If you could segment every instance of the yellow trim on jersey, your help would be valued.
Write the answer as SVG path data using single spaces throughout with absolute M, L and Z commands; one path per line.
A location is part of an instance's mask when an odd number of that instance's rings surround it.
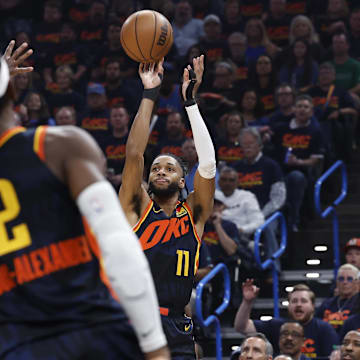
M 0 147 L 2 147 L 7 141 L 18 133 L 26 131 L 25 127 L 17 126 L 6 131 L 0 135 Z
M 39 157 L 42 161 L 45 161 L 45 152 L 44 145 L 46 132 L 47 126 L 40 126 L 36 129 L 35 133 L 33 145 L 33 149 L 34 151 Z
M 200 249 L 201 241 L 200 237 L 198 236 L 194 221 L 193 220 L 193 215 L 191 210 L 189 206 L 184 202 L 183 205 L 186 209 L 188 212 L 191 223 L 193 228 L 193 232 L 197 241 L 197 248 L 195 257 L 194 268 L 194 276 L 196 273 L 198 268 L 199 262 Z
M 134 233 L 135 232 L 139 229 L 141 225 L 146 219 L 152 207 L 153 203 L 154 202 L 150 199 L 149 203 L 143 214 L 133 228 Z

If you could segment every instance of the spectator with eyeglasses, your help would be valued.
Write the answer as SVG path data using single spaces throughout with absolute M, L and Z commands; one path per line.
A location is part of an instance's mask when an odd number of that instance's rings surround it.
M 281 356 L 290 356 L 291 359 L 296 360 L 304 360 L 309 359 L 301 352 L 305 339 L 304 332 L 304 328 L 299 322 L 293 321 L 288 321 L 283 324 L 280 329 L 279 338 L 279 347 Z M 274 359 L 278 359 L 279 360 L 279 356 Z
M 344 322 L 349 316 L 353 314 L 356 306 L 359 300 L 359 290 L 358 285 L 359 271 L 353 264 L 344 264 L 339 269 L 336 280 L 336 284 L 338 291 L 338 295 L 324 300 L 320 306 L 316 311 L 315 316 L 329 323 L 339 333 Z
M 315 306 L 315 294 L 306 284 L 297 284 L 288 295 L 289 304 L 288 309 L 289 318 L 298 322 L 303 325 L 305 338 L 302 348 L 302 353 L 309 358 L 324 358 L 328 357 L 333 349 L 333 346 L 339 343 L 338 335 L 331 325 L 315 317 L 314 318 Z M 290 320 L 279 318 L 273 318 L 268 321 L 256 320 L 252 320 L 250 316 L 253 304 L 260 290 L 254 283 L 254 279 L 248 279 L 243 284 L 242 288 L 243 294 L 243 300 L 237 312 L 234 323 L 235 330 L 245 334 L 249 334 L 256 331 L 264 333 L 274 347 L 274 352 L 279 353 L 280 330 L 283 324 Z

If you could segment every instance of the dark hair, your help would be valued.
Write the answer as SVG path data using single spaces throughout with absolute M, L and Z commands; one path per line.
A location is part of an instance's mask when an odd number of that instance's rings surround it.
M 238 102 L 238 107 L 240 111 L 243 111 L 242 104 L 242 102 L 246 93 L 253 92 L 255 93 L 256 97 L 256 103 L 253 111 L 256 118 L 259 118 L 263 116 L 264 114 L 264 106 L 259 97 L 258 94 L 257 90 L 254 88 L 247 88 L 241 93 L 240 98 Z
M 248 84 L 253 84 L 253 85 L 255 89 L 259 89 L 261 88 L 258 74 L 256 68 L 259 58 L 263 57 L 267 57 L 270 61 L 272 69 L 268 76 L 269 76 L 269 87 L 274 88 L 276 87 L 277 81 L 277 73 L 275 69 L 274 61 L 273 60 L 270 55 L 265 54 L 261 54 L 256 60 L 256 61 L 251 62 L 249 68 L 249 73 L 248 80 L 249 78 Z
M 58 0 L 49 0 L 44 3 L 44 8 L 46 7 L 55 8 L 59 10 L 61 13 L 62 11 L 62 2 Z
M 296 45 L 298 42 L 302 42 L 305 46 L 306 48 L 306 52 L 304 56 L 304 72 L 301 83 L 297 85 L 299 88 L 303 87 L 311 83 L 312 77 L 313 68 L 312 67 L 313 62 L 313 58 L 311 54 L 311 49 L 308 41 L 304 38 L 298 38 L 292 43 L 288 61 L 286 65 L 288 69 L 289 75 L 293 74 L 295 69 L 297 65 L 296 60 L 296 58 L 294 54 L 294 49 Z
M 115 57 L 111 57 L 106 60 L 104 68 L 106 68 L 109 64 L 114 63 L 118 63 L 120 68 L 121 68 L 121 62 L 119 58 Z
M 28 105 L 27 104 L 31 96 L 34 94 L 38 95 L 40 99 L 41 105 L 41 106 L 38 112 L 39 112 L 39 118 L 41 121 L 45 121 L 45 123 L 46 123 L 50 116 L 48 105 L 43 95 L 38 91 L 29 91 L 26 96 L 24 100 L 24 103 L 27 107 Z

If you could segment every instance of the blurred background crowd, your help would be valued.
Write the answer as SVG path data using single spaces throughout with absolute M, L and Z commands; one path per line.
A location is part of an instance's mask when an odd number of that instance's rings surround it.
M 99 144 L 107 159 L 107 177 L 117 190 L 120 186 L 128 132 L 142 97 L 142 86 L 137 73 L 138 65 L 125 54 L 120 41 L 121 27 L 126 18 L 136 10 L 153 9 L 165 15 L 173 26 L 174 43 L 164 62 L 165 74 L 151 124 L 151 135 L 146 154 L 147 164 L 158 153 L 172 153 L 183 158 L 188 165 L 187 188 L 191 192 L 197 164 L 197 156 L 188 122 L 184 114 L 179 88 L 183 69 L 196 55 L 205 54 L 205 74 L 197 99 L 201 111 L 210 131 L 216 150 L 218 168 L 214 210 L 205 228 L 203 239 L 202 265 L 197 278 L 203 277 L 213 265 L 236 255 L 242 259 L 242 266 L 253 275 L 258 270 L 254 264 L 252 250 L 253 233 L 275 211 L 282 210 L 286 216 L 289 232 L 299 232 L 314 215 L 312 195 L 314 182 L 322 172 L 338 158 L 349 162 L 359 143 L 358 115 L 360 108 L 360 5 L 357 0 L 111 0 L 0 0 L 1 52 L 13 38 L 17 47 L 26 41 L 35 52 L 26 63 L 36 71 L 18 76 L 14 79 L 16 122 L 24 127 L 75 125 L 87 130 Z M 278 246 L 276 222 L 266 229 L 262 251 L 270 256 Z

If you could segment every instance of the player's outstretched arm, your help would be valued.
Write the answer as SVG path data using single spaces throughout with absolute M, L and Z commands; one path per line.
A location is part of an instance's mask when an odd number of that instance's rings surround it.
M 68 187 L 82 214 L 88 222 L 96 237 L 100 247 L 106 272 L 119 299 L 134 327 L 141 347 L 147 359 L 169 359 L 165 336 L 162 329 L 156 293 L 148 263 L 138 241 L 126 219 L 114 189 L 104 178 L 103 173 L 105 166 L 103 154 L 93 139 L 83 130 L 73 127 L 57 127 L 48 129 L 45 144 L 45 153 L 47 165 Z
M 7 63 L 9 68 L 10 76 L 13 77 L 19 74 L 25 73 L 33 71 L 33 67 L 21 67 L 22 63 L 30 56 L 31 56 L 33 52 L 32 48 L 27 50 L 28 44 L 24 43 L 21 45 L 13 52 L 15 44 L 15 40 L 11 40 L 7 47 L 3 56 L 4 59 Z
M 145 192 L 142 188 L 141 183 L 143 176 L 144 161 L 143 156 L 148 142 L 150 122 L 154 104 L 158 96 L 161 84 L 163 73 L 163 59 L 159 63 L 143 64 L 139 64 L 139 75 L 142 81 L 144 88 L 143 98 L 130 130 L 126 146 L 126 158 L 122 178 L 122 183 L 119 194 L 120 200 L 125 212 L 128 213 L 133 211 L 134 203 L 134 197 L 142 197 Z
M 215 185 L 216 164 L 214 147 L 209 133 L 195 100 L 195 96 L 202 80 L 204 69 L 204 55 L 193 59 L 193 69 L 189 66 L 184 69 L 183 77 L 182 92 L 186 111 L 188 115 L 193 135 L 195 145 L 199 161 L 199 165 L 194 180 L 194 191 L 188 196 L 188 202 L 194 210 L 199 205 L 201 209 L 198 220 L 204 225 L 212 210 Z

